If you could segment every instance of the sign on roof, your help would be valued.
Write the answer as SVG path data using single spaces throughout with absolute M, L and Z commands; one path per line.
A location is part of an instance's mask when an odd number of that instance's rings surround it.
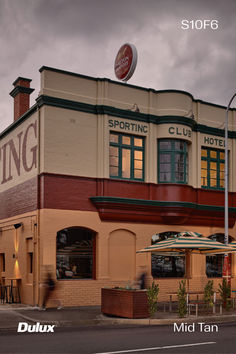
M 137 64 L 137 52 L 136 48 L 133 44 L 125 43 L 119 50 L 116 57 L 114 67 L 115 74 L 118 80 L 127 81 L 130 79 L 134 72 Z

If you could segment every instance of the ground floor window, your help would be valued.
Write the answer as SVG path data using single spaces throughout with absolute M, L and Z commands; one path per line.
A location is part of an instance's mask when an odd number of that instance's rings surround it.
M 206 274 L 208 278 L 213 278 L 222 277 L 223 273 L 224 258 L 224 254 L 220 254 L 218 255 L 206 256 Z M 218 233 L 219 234 L 214 234 L 208 237 L 211 239 L 219 242 L 224 243 L 224 234 Z M 234 238 L 230 237 L 229 237 L 229 242 L 232 242 Z M 231 253 L 229 256 L 229 261 L 231 265 Z
M 160 278 L 166 277 L 164 278 L 173 277 L 177 277 L 179 278 L 184 277 L 185 273 L 185 256 L 172 256 L 158 255 L 154 253 L 152 253 L 151 260 L 151 266 L 152 276 L 155 278 Z M 154 235 L 152 238 L 152 244 L 154 244 L 161 241 L 166 239 L 171 238 L 179 232 L 174 232 L 170 231 L 172 232 L 165 232 L 158 234 Z
M 206 273 L 207 277 L 212 278 L 218 277 L 222 277 L 224 260 L 224 255 L 215 255 L 211 256 L 207 256 L 206 259 Z
M 152 263 L 152 275 L 154 278 L 165 277 L 177 277 L 179 278 L 184 277 L 185 273 L 185 257 L 183 256 L 161 256 L 153 254 L 152 255 L 151 261 Z
M 5 253 L 0 253 L 0 272 L 5 272 Z
M 30 252 L 28 254 L 28 258 L 27 256 L 28 260 L 28 273 L 33 273 L 33 254 L 34 253 Z
M 95 279 L 95 244 L 96 240 L 95 236 L 95 232 L 89 229 L 81 227 L 72 227 L 61 230 L 57 234 L 57 279 Z

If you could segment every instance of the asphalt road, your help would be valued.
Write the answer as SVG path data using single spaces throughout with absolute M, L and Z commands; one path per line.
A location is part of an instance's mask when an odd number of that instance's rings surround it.
M 141 353 L 150 354 L 157 353 L 170 354 L 185 353 L 189 354 L 193 353 L 206 354 L 204 353 L 221 354 L 236 354 L 236 322 L 229 324 L 218 324 L 218 332 L 200 332 L 199 326 L 196 327 L 194 333 L 174 332 L 174 325 L 168 326 L 112 327 L 62 328 L 56 328 L 54 333 L 17 333 L 14 331 L 0 331 L 0 353 L 15 353 L 13 354 L 22 353 L 62 353 L 66 354 L 73 353 L 84 354 L 107 353 L 121 354 L 130 353 Z

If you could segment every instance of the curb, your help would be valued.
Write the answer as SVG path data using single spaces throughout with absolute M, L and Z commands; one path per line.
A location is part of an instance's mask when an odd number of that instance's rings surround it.
M 133 319 L 115 318 L 111 319 L 113 320 L 105 319 L 101 319 L 101 320 L 104 324 L 109 322 L 113 324 L 118 324 L 125 325 L 123 324 L 142 325 L 168 325 L 176 323 L 180 323 L 185 322 L 185 323 L 200 322 L 210 322 L 210 323 L 214 322 L 221 323 L 228 322 L 232 322 L 236 321 L 236 315 L 228 315 L 222 316 L 223 315 L 219 316 L 210 317 L 202 316 L 197 316 L 199 317 L 194 316 L 182 318 L 178 318 L 156 319 L 149 319 L 151 318 L 144 319 Z
M 7 310 L 12 312 L 18 317 L 30 322 L 36 323 L 39 322 L 43 324 L 53 324 L 57 327 L 67 327 L 85 326 L 98 326 L 121 325 L 136 325 L 143 326 L 172 325 L 175 323 L 191 323 L 195 322 L 214 323 L 236 322 L 236 314 L 229 314 L 210 316 L 199 316 L 197 317 L 194 315 L 182 318 L 155 318 L 133 319 L 123 318 L 107 317 L 101 313 L 99 314 L 95 314 L 94 318 L 90 318 L 70 320 L 66 319 L 69 318 L 55 320 L 35 318 L 38 316 L 31 317 L 21 313 L 19 310 L 23 310 L 22 308 L 13 309 L 8 308 Z M 0 330 L 12 330 L 16 327 L 14 325 L 9 328 L 9 324 L 3 324 L 2 328 L 0 322 Z M 24 310 L 35 310 L 35 308 L 25 308 Z M 52 314 L 51 314 L 53 319 L 53 312 Z

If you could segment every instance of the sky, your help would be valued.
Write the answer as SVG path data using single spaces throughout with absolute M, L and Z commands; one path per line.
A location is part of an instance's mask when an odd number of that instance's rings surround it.
M 226 106 L 236 90 L 235 56 L 236 52 L 235 38 L 236 34 L 236 0 L 230 0 L 113 0 L 0 0 L 0 110 L 0 132 L 13 122 L 13 98 L 8 94 L 13 88 L 12 84 L 17 77 L 21 76 L 32 79 L 31 86 L 35 90 L 31 97 L 31 106 L 35 103 L 40 87 L 40 75 L 39 70 L 43 65 L 91 76 L 116 80 L 114 72 L 114 61 L 119 48 L 125 43 L 131 43 L 136 46 L 138 53 L 138 61 L 135 73 L 128 83 L 157 90 L 172 89 L 189 91 L 195 98 Z M 208 28 L 196 29 L 204 25 L 204 20 L 217 21 L 217 29 Z M 182 20 L 192 21 L 189 29 L 181 29 Z M 231 107 L 236 106 L 235 99 Z

